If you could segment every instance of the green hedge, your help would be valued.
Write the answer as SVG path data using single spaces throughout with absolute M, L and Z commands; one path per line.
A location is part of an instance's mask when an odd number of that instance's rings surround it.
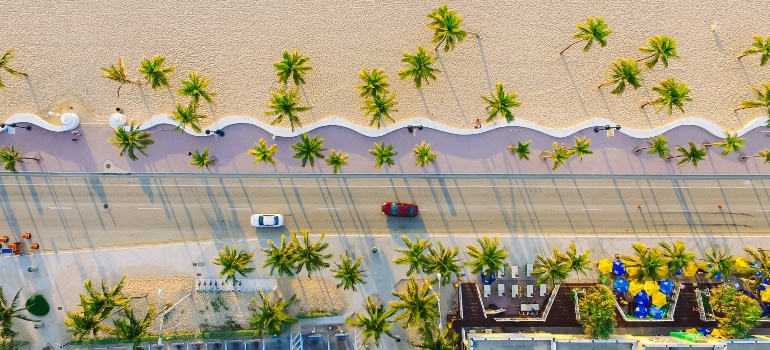
M 208 340 L 213 339 L 222 340 L 246 338 L 254 338 L 259 337 L 259 331 L 255 330 L 240 330 L 236 331 L 202 332 L 197 334 L 189 333 L 172 334 L 163 337 L 163 340 L 167 342 L 174 341 L 188 341 L 196 339 L 201 340 Z M 125 342 L 117 338 L 111 337 L 112 338 L 85 339 L 80 341 L 74 340 L 69 343 L 73 345 L 109 345 L 123 343 Z M 140 343 L 155 343 L 157 340 L 157 336 L 145 336 L 147 337 L 142 337 Z
M 28 312 L 33 315 L 41 317 L 47 315 L 50 310 L 49 304 L 43 296 L 39 294 L 34 294 L 26 301 L 25 306 Z

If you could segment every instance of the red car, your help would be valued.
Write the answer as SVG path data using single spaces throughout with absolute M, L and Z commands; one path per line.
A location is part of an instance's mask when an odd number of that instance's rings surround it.
M 387 216 L 412 217 L 418 216 L 418 206 L 414 204 L 406 203 L 387 202 L 382 205 L 382 213 Z

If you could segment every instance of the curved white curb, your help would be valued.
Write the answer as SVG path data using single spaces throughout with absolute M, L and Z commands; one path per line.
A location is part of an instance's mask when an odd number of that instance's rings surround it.
M 526 128 L 534 130 L 556 138 L 562 138 L 567 137 L 585 129 L 592 129 L 596 126 L 610 125 L 615 126 L 614 122 L 603 118 L 597 118 L 563 129 L 547 128 L 526 120 L 517 120 L 509 124 L 502 121 L 498 121 L 478 129 L 463 129 L 451 127 L 434 121 L 422 118 L 411 119 L 399 122 L 393 125 L 385 126 L 379 129 L 361 126 L 339 117 L 329 117 L 313 124 L 301 127 L 292 132 L 289 128 L 270 125 L 247 116 L 227 116 L 204 128 L 212 131 L 238 124 L 247 124 L 256 126 L 274 135 L 281 137 L 293 137 L 322 127 L 335 126 L 347 128 L 369 137 L 380 137 L 396 130 L 403 129 L 410 125 L 416 127 L 420 124 L 424 127 L 457 135 L 472 135 L 499 128 L 511 127 Z M 643 139 L 658 135 L 680 126 L 697 126 L 717 137 L 723 137 L 725 130 L 710 121 L 698 118 L 683 118 L 664 126 L 652 129 L 635 129 L 623 127 L 618 132 L 634 138 Z M 155 116 L 138 127 L 144 130 L 163 124 L 178 126 L 177 122 L 172 119 L 170 115 L 163 114 Z M 767 117 L 755 119 L 736 132 L 741 136 L 756 128 L 764 127 Z M 186 127 L 185 132 L 195 136 L 210 136 L 214 133 L 208 135 L 204 132 L 196 133 Z
M 19 113 L 13 115 L 6 120 L 4 124 L 21 123 L 28 123 L 53 132 L 66 132 L 75 129 L 80 123 L 79 117 L 74 113 L 67 113 L 61 114 L 60 119 L 63 125 L 59 126 L 55 126 L 35 115 L 30 113 Z M 0 132 L 5 131 L 9 126 L 7 126 L 0 128 Z

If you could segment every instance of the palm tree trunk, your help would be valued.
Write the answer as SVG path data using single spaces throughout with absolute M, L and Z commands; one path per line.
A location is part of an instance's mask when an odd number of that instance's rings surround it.
M 438 51 L 438 50 L 441 45 L 445 40 L 445 38 L 441 40 L 434 49 L 434 51 Z
M 577 41 L 576 41 L 571 44 L 564 49 L 558 54 L 563 55 L 563 53 L 571 47 L 580 42 L 585 41 L 585 39 Z
M 758 108 L 756 107 L 737 107 L 739 108 L 735 108 L 734 111 L 735 112 L 740 110 L 754 108 Z
M 750 53 L 744 53 L 740 55 L 736 58 L 738 59 L 741 59 L 743 57 L 752 54 Z
M 638 60 L 638 61 L 642 61 L 646 60 L 655 56 L 655 54 L 654 54 L 647 56 Z
M 638 147 L 634 149 L 634 152 L 638 152 L 637 153 L 643 150 L 649 149 L 653 147 Z
M 601 87 L 608 85 L 613 84 L 619 81 L 621 79 L 614 79 L 609 81 L 608 81 L 601 84 L 597 87 L 597 89 L 601 89 Z
M 644 107 L 653 103 L 654 103 L 654 99 L 653 101 L 650 101 L 645 103 L 640 106 L 640 109 L 644 108 Z

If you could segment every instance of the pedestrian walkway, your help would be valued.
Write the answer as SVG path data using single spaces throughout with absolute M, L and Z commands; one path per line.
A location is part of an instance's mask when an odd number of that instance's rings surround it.
M 770 174 L 770 164 L 763 164 L 760 158 L 750 158 L 742 162 L 738 153 L 722 156 L 720 147 L 709 147 L 706 159 L 696 168 L 690 164 L 680 167 L 675 164 L 681 157 L 667 162 L 655 155 L 632 151 L 637 147 L 645 146 L 644 140 L 618 132 L 609 137 L 604 130 L 595 133 L 593 128 L 582 129 L 569 136 L 558 138 L 527 128 L 508 126 L 470 134 L 458 135 L 425 127 L 421 130 L 397 129 L 379 137 L 368 137 L 343 126 L 324 126 L 309 132 L 324 139 L 325 155 L 332 149 L 349 156 L 347 165 L 342 166 L 340 174 L 616 174 L 659 175 Z M 278 137 L 254 125 L 239 124 L 223 128 L 224 136 L 193 136 L 181 131 L 175 131 L 172 125 L 161 124 L 149 129 L 155 142 L 146 149 L 147 157 L 139 154 L 139 160 L 134 162 L 123 156 L 107 141 L 114 135 L 110 125 L 88 124 L 77 127 L 78 136 L 75 142 L 70 132 L 51 132 L 36 126 L 29 131 L 18 127 L 14 134 L 0 133 L 0 145 L 21 147 L 24 157 L 42 157 L 42 161 L 28 160 L 17 168 L 22 172 L 160 173 L 195 173 L 208 171 L 190 165 L 191 157 L 187 154 L 208 147 L 219 162 L 208 169 L 215 174 L 304 174 L 331 175 L 334 169 L 319 158 L 313 166 L 301 167 L 301 161 L 295 158 L 291 145 L 298 141 L 298 137 Z M 542 151 L 552 149 L 554 140 L 572 147 L 575 136 L 590 138 L 593 152 L 581 160 L 575 155 L 564 165 L 552 171 L 553 161 L 540 159 Z M 722 140 L 698 126 L 680 126 L 664 133 L 674 154 L 677 145 L 686 145 L 689 140 L 699 144 Z M 746 132 L 745 154 L 751 156 L 770 147 L 770 133 L 757 127 Z M 279 147 L 275 157 L 276 165 L 262 163 L 254 165 L 254 157 L 247 152 L 260 138 Z M 374 169 L 375 158 L 369 153 L 374 143 L 394 144 L 394 166 Z M 422 141 L 431 144 L 431 151 L 438 155 L 436 161 L 424 167 L 417 166 L 412 149 Z M 514 144 L 531 140 L 529 160 L 520 160 L 506 149 Z

